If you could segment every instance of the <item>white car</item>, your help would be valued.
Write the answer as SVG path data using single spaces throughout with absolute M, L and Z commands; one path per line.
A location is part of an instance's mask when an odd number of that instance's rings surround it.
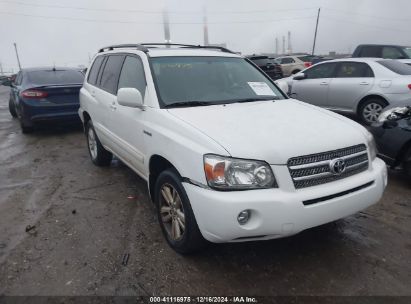
M 280 64 L 283 72 L 283 75 L 287 77 L 291 75 L 295 74 L 303 70 L 304 70 L 312 65 L 312 62 L 313 56 L 309 55 L 299 55 L 297 56 L 289 56 L 279 57 L 274 60 L 276 63 Z
M 323 62 L 316 65 L 288 78 L 281 80 L 287 82 L 289 86 L 289 93 L 291 97 L 311 104 L 335 111 L 356 114 L 366 125 L 376 122 L 383 109 L 388 106 L 411 105 L 411 66 L 395 60 L 371 58 L 350 58 Z
M 223 48 L 191 46 L 153 47 L 146 45 L 120 45 L 102 49 L 95 57 L 80 93 L 81 106 L 79 114 L 84 124 L 89 153 L 93 162 L 99 166 L 109 166 L 114 154 L 147 182 L 149 194 L 156 206 L 160 225 L 167 241 L 177 252 L 186 253 L 198 250 L 209 241 L 217 243 L 275 239 L 296 234 L 304 230 L 349 216 L 374 204 L 380 200 L 387 183 L 386 166 L 376 155 L 373 137 L 365 128 L 337 114 L 286 97 L 270 79 L 244 58 Z

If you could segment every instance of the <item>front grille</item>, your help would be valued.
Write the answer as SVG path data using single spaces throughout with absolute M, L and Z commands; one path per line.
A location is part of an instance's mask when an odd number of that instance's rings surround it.
M 349 177 L 367 170 L 369 166 L 367 148 L 364 144 L 343 149 L 310 155 L 292 158 L 288 162 L 288 167 L 295 186 L 298 189 L 315 186 L 331 182 Z M 345 161 L 345 171 L 340 174 L 334 174 L 331 170 L 330 165 L 332 161 L 337 159 L 341 159 Z

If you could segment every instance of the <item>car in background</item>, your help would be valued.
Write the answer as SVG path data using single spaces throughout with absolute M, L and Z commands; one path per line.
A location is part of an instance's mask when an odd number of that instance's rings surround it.
M 291 75 L 295 74 L 311 66 L 314 56 L 308 55 L 300 55 L 296 56 L 291 56 L 277 57 L 275 60 L 276 63 L 280 64 L 283 71 L 284 76 L 287 77 Z
M 23 69 L 18 73 L 14 82 L 10 84 L 11 88 L 9 103 L 9 111 L 12 116 L 19 119 L 21 128 L 23 133 L 30 133 L 38 123 L 49 122 L 78 122 L 79 94 L 84 78 L 84 74 L 77 68 L 53 68 L 31 68 Z
M 268 57 L 269 56 L 258 56 L 254 55 L 252 56 L 248 56 L 246 57 L 250 60 L 266 73 L 271 79 L 275 80 L 280 79 L 284 77 L 282 69 L 280 64 L 276 63 L 273 59 Z
M 350 59 L 338 59 L 317 64 L 291 77 L 284 79 L 289 87 L 289 93 L 291 97 L 321 107 L 338 112 L 357 114 L 362 122 L 369 125 L 376 121 L 385 107 L 398 105 L 411 104 L 411 67 L 395 60 L 372 58 L 352 58 Z
M 379 118 L 378 122 L 374 124 L 370 129 L 371 133 L 373 134 L 376 141 L 379 156 L 392 168 L 402 167 L 411 182 L 411 106 L 406 107 L 399 107 L 390 109 L 384 112 Z
M 353 54 L 352 57 L 356 58 L 363 57 L 373 58 L 395 59 L 395 60 L 400 59 L 411 59 L 411 47 L 395 45 L 368 44 L 358 45 Z

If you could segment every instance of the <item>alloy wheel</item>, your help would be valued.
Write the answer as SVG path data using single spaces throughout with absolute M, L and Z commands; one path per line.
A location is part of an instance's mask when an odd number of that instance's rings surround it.
M 168 184 L 164 184 L 161 188 L 160 205 L 160 211 L 161 219 L 167 232 L 169 236 L 173 241 L 177 241 L 182 239 L 184 235 L 185 231 L 185 217 L 184 208 L 180 196 L 178 192 L 172 185 Z
M 376 103 L 371 103 L 367 105 L 366 105 L 363 110 L 363 116 L 365 120 L 369 123 L 377 122 L 378 118 L 382 112 L 383 108 L 380 104 Z
M 88 133 L 88 144 L 90 153 L 93 159 L 96 159 L 97 157 L 97 144 L 95 135 L 93 130 L 91 129 L 93 128 L 89 128 Z

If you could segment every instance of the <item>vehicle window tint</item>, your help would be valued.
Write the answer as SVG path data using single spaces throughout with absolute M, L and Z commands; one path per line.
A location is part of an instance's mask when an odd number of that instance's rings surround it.
M 298 59 L 304 62 L 312 62 L 314 58 L 314 56 L 306 55 L 308 56 L 303 56 L 297 57 Z
M 360 57 L 370 57 L 375 58 L 381 57 L 381 48 L 377 46 L 366 46 L 364 47 L 363 47 L 360 53 Z
M 330 78 L 334 77 L 333 76 L 336 65 L 336 63 L 328 63 L 324 64 L 320 64 L 315 66 L 310 69 L 309 69 L 304 72 L 308 79 Z
M 382 61 L 378 61 L 378 63 L 395 73 L 402 75 L 411 75 L 411 66 L 401 62 L 393 60 L 380 60 Z
M 134 88 L 138 89 L 143 97 L 143 99 L 145 94 L 146 88 L 146 82 L 143 65 L 142 61 L 138 58 L 133 56 L 127 56 L 124 62 L 120 76 L 118 84 L 118 89 L 123 88 Z
M 116 55 L 113 55 L 109 56 L 103 70 L 100 83 L 100 87 L 106 91 L 113 94 L 116 94 L 117 90 L 118 81 L 121 68 L 124 60 L 124 56 Z
M 407 54 L 408 58 L 406 59 L 411 59 L 411 47 L 407 47 L 402 50 Z
M 293 58 L 285 58 L 281 59 L 281 64 L 290 64 L 295 62 Z
M 363 63 L 351 62 L 343 62 L 345 63 L 340 63 L 338 69 L 337 68 L 336 78 L 355 78 L 370 77 L 374 77 L 374 75 L 371 69 L 368 64 Z
M 104 58 L 103 56 L 100 56 L 95 59 L 88 76 L 88 83 L 93 84 L 91 85 L 96 85 L 98 73 Z
M 405 56 L 404 55 L 398 48 L 392 47 L 384 47 L 382 53 L 382 57 L 388 59 L 404 59 Z
M 82 84 L 84 79 L 84 75 L 81 71 L 77 70 L 43 70 L 39 71 L 32 71 L 27 73 L 27 77 L 29 82 L 33 84 L 40 85 L 53 85 L 76 84 Z

